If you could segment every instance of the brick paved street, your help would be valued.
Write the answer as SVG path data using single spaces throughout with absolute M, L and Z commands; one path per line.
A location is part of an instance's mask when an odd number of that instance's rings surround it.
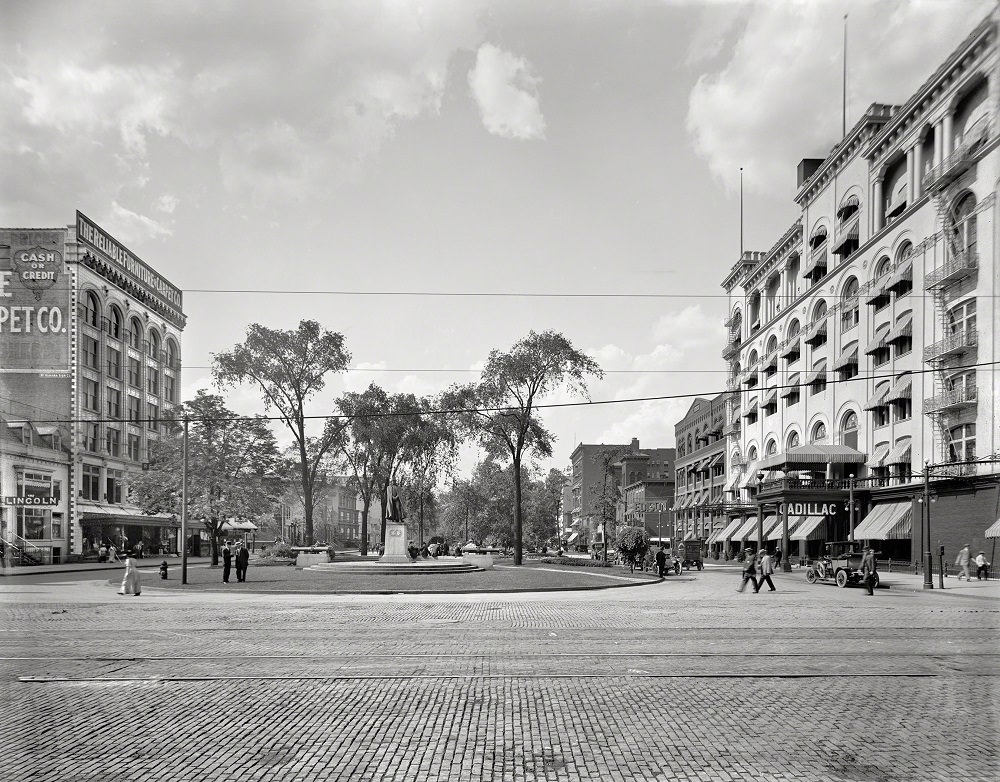
M 4 778 L 11 780 L 417 780 L 994 780 L 1000 777 L 1000 605 L 993 585 L 921 593 L 902 577 L 870 599 L 861 590 L 807 585 L 801 573 L 778 574 L 774 594 L 735 594 L 735 571 L 711 569 L 651 586 L 595 592 L 504 595 L 367 596 L 187 594 L 157 589 L 149 579 L 140 598 L 118 597 L 105 578 L 3 585 L 2 625 Z

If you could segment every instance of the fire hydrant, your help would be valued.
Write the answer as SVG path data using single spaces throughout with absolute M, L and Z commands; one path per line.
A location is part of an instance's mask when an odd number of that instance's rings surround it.
M 168 564 L 165 560 L 160 564 L 159 570 L 160 576 L 162 580 L 168 580 Z

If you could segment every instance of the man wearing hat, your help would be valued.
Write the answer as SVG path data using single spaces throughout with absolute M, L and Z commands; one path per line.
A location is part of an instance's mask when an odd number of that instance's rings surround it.
M 988 570 L 990 563 L 986 560 L 984 551 L 980 551 L 975 559 L 975 561 L 977 568 L 977 580 L 983 579 L 988 580 Z
M 861 562 L 861 567 L 863 578 L 863 582 L 867 591 L 867 595 L 872 596 L 874 593 L 874 579 L 873 577 L 876 572 L 876 563 L 874 551 L 870 546 L 866 547 Z

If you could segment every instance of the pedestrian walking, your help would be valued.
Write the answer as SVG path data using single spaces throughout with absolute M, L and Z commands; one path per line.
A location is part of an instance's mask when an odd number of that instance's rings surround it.
M 755 577 L 756 571 L 753 555 L 751 551 L 747 551 L 745 557 L 745 561 L 742 572 L 742 581 L 740 587 L 736 590 L 742 594 L 748 582 L 752 584 L 754 593 L 759 592 L 759 587 Z
M 141 594 L 141 586 L 140 575 L 134 561 L 131 557 L 127 557 L 125 563 L 125 571 L 119 593 L 121 595 L 133 595 L 137 596 Z
M 861 562 L 861 567 L 863 578 L 863 583 L 867 591 L 867 596 L 872 596 L 874 593 L 875 576 L 877 569 L 874 550 L 870 547 L 866 547 Z
M 222 548 L 223 566 L 223 583 L 229 583 L 232 561 L 232 552 L 229 546 L 229 542 L 227 540 Z
M 970 554 L 969 546 L 967 543 L 960 551 L 955 561 L 955 565 L 960 569 L 958 576 L 959 581 L 964 577 L 968 581 L 971 573 L 969 572 Z
M 776 548 L 774 555 L 774 564 L 776 568 L 780 567 L 781 563 L 782 555 L 782 551 L 780 548 Z
M 656 553 L 655 557 L 657 572 L 660 578 L 665 577 L 666 563 L 666 553 L 664 544 L 661 543 Z
M 990 563 L 986 560 L 984 552 L 980 551 L 975 559 L 975 563 L 977 567 L 977 580 L 988 580 L 988 570 Z
M 249 560 L 249 552 L 244 543 L 240 542 L 238 546 L 236 554 L 236 568 L 237 580 L 240 582 L 245 582 Z
M 769 553 L 763 549 L 760 561 L 760 578 L 757 583 L 758 592 L 766 580 L 770 591 L 776 591 L 771 576 L 774 572 L 774 563 Z

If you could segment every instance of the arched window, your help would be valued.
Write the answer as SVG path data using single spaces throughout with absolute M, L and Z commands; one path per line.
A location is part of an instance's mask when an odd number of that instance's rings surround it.
M 797 295 L 797 280 L 799 276 L 801 262 L 799 253 L 795 251 L 788 259 L 786 263 L 786 286 L 784 294 L 786 300 L 786 304 L 791 302 Z
M 825 300 L 820 300 L 815 307 L 813 313 L 813 320 L 818 321 L 825 318 L 827 316 L 828 308 Z
M 758 360 L 758 354 L 755 349 L 750 354 L 748 360 L 748 368 L 753 368 L 756 364 Z
M 777 336 L 773 334 L 768 340 L 766 349 L 766 353 L 769 355 L 777 349 L 778 345 Z
M 858 325 L 859 321 L 859 303 L 858 298 L 860 287 L 858 280 L 853 277 L 849 278 L 842 291 L 841 308 L 841 331 L 847 331 Z
M 132 317 L 129 322 L 128 345 L 139 351 L 144 337 L 142 324 L 137 317 Z
M 787 334 L 787 339 L 791 339 L 797 336 L 800 332 L 800 325 L 797 320 L 793 319 L 789 324 Z
M 765 449 L 765 456 L 771 456 L 777 454 L 777 445 L 776 440 L 772 439 L 767 442 Z
M 176 344 L 172 339 L 168 339 L 166 342 L 167 362 L 169 367 L 173 369 L 178 369 L 177 363 L 177 348 Z
M 690 452 L 693 448 L 693 438 L 691 434 L 689 432 L 687 439 L 687 444 L 688 452 Z
M 752 462 L 757 460 L 758 456 L 758 452 L 756 446 L 749 446 L 747 458 L 748 458 L 748 462 Z
M 849 411 L 844 416 L 841 423 L 841 430 L 840 434 L 841 444 L 857 450 L 858 440 L 858 430 L 859 426 L 857 414 L 853 411 Z
M 875 278 L 876 280 L 887 275 L 892 267 L 892 263 L 888 257 L 884 256 L 875 264 Z
M 759 291 L 754 291 L 751 295 L 749 302 L 749 310 L 750 332 L 752 334 L 760 327 L 761 313 L 761 295 Z
M 109 335 L 116 339 L 121 339 L 122 335 L 122 330 L 123 318 L 120 310 L 116 306 L 112 305 L 110 308 L 109 329 Z
M 914 252 L 913 244 L 909 241 L 905 241 L 900 247 L 896 255 L 897 264 L 909 259 L 913 256 Z
M 790 450 L 799 446 L 800 442 L 799 435 L 797 431 L 792 431 L 787 438 L 786 447 L 786 451 Z
M 820 421 L 813 426 L 811 437 L 811 443 L 821 443 L 826 441 L 828 434 L 826 425 L 824 422 Z
M 100 303 L 95 293 L 91 291 L 87 291 L 84 296 L 83 320 L 88 325 L 95 327 L 99 327 L 100 323 L 99 318 L 100 308 Z
M 953 217 L 951 221 L 950 230 L 953 248 L 961 252 L 967 253 L 967 257 L 971 259 L 977 248 L 977 231 L 976 200 L 974 195 L 970 192 L 965 192 L 956 202 L 952 212 Z
M 157 358 L 159 354 L 159 348 L 160 342 L 158 334 L 155 330 L 150 330 L 148 344 L 148 350 L 147 350 L 149 357 Z

